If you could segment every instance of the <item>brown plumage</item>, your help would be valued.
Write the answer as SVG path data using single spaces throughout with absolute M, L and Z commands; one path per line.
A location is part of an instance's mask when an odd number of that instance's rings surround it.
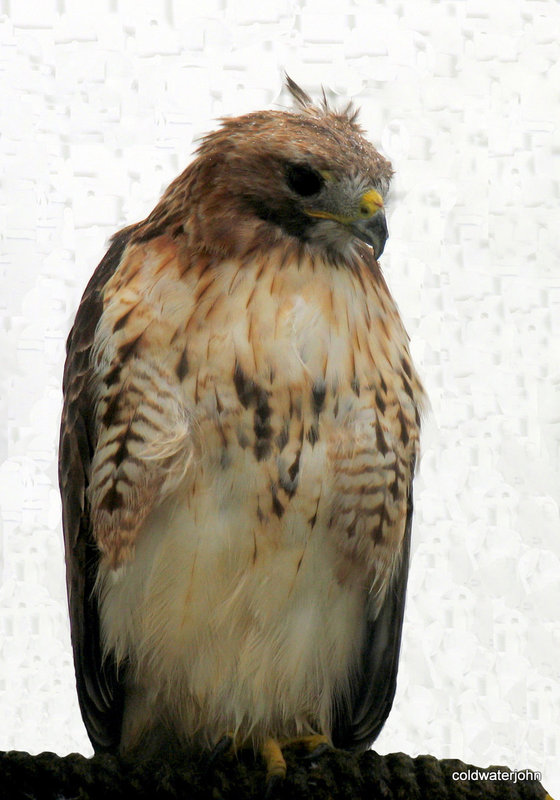
M 393 170 L 364 137 L 353 112 L 314 106 L 302 90 L 288 81 L 297 105 L 295 112 L 263 111 L 224 121 L 220 129 L 204 139 L 192 164 L 173 182 L 147 220 L 118 233 L 87 287 L 68 341 L 60 456 L 69 598 L 79 698 L 86 727 L 96 749 L 136 752 L 211 746 L 227 733 L 270 751 L 272 740 L 315 734 L 344 747 L 367 747 L 385 722 L 394 694 L 406 582 L 412 507 L 411 490 L 423 393 L 411 361 L 406 334 L 377 262 L 387 235 L 382 203 Z

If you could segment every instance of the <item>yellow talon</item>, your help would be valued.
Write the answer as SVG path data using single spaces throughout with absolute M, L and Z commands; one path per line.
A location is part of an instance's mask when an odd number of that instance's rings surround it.
M 297 737 L 283 741 L 282 746 L 285 747 L 301 747 L 311 753 L 322 745 L 330 745 L 330 742 L 327 736 L 320 734 L 313 734 L 305 736 Z
M 267 781 L 273 778 L 279 778 L 284 779 L 286 775 L 286 763 L 282 753 L 281 747 L 277 739 L 269 738 L 264 743 L 262 747 L 262 755 L 265 761 L 267 769 Z

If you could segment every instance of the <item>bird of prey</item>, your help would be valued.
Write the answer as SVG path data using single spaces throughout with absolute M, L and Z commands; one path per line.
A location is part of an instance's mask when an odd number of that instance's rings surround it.
M 264 755 L 269 779 L 282 778 L 286 769 L 282 748 L 292 743 L 366 749 L 382 728 L 394 698 L 409 558 L 413 479 L 424 393 L 410 357 L 408 338 L 378 264 L 387 236 L 384 203 L 393 168 L 365 138 L 352 106 L 337 111 L 326 99 L 316 103 L 288 77 L 294 110 L 267 110 L 227 119 L 203 140 L 193 161 L 169 187 L 148 218 L 117 233 L 85 290 L 67 345 L 59 465 L 73 649 L 81 713 L 95 750 L 140 757 L 210 750 L 230 736 L 236 747 L 249 746 Z

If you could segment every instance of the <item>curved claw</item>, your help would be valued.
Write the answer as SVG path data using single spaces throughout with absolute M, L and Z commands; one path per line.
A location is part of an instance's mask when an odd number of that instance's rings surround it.
M 303 761 L 307 761 L 306 762 L 315 760 L 328 751 L 333 749 L 331 745 L 327 742 L 320 742 L 312 751 L 303 757 Z
M 273 800 L 273 798 L 277 788 L 283 783 L 284 777 L 280 775 L 271 775 L 267 776 L 265 793 L 264 796 L 264 800 Z
M 231 735 L 225 735 L 219 740 L 210 753 L 207 760 L 206 768 L 208 771 L 212 769 L 219 758 L 233 749 L 234 741 L 234 737 Z

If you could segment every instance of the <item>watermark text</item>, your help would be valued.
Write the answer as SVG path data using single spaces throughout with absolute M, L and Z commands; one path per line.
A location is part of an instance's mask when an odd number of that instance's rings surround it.
M 515 783 L 525 781 L 542 781 L 542 772 L 528 770 L 514 771 L 499 769 L 480 769 L 476 768 L 453 772 L 451 776 L 453 780 L 459 780 L 463 781 L 468 780 L 509 781 Z

